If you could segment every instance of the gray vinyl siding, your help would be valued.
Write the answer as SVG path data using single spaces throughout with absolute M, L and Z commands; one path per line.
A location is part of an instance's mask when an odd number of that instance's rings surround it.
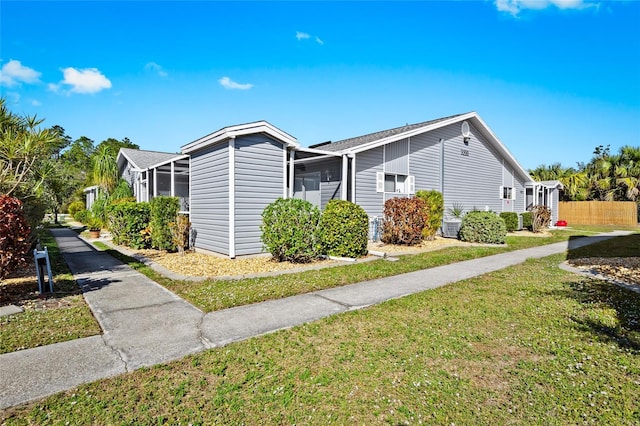
M 122 179 L 123 179 L 128 183 L 130 187 L 132 187 L 135 180 L 135 175 L 133 171 L 132 172 L 132 167 L 130 163 L 128 162 L 127 161 L 123 169 L 120 174 Z
M 463 143 L 463 139 L 460 133 L 460 124 L 456 123 L 433 132 L 435 137 L 444 139 L 444 189 L 445 211 L 455 203 L 462 204 L 466 212 L 473 209 L 483 210 L 487 209 L 497 212 L 502 212 L 502 202 L 500 198 L 499 189 L 502 184 L 502 159 L 497 153 L 472 125 L 470 126 L 471 136 L 468 146 Z M 468 151 L 468 156 L 463 154 L 463 150 Z
M 260 227 L 262 220 L 261 216 L 265 207 L 277 199 L 283 197 L 286 175 L 283 159 L 283 145 L 265 136 L 256 134 L 237 138 L 235 144 L 235 241 L 236 255 L 245 255 L 261 253 L 263 249 Z
M 383 212 L 384 202 L 383 193 L 376 192 L 376 172 L 383 171 L 383 151 L 384 147 L 379 147 L 356 154 L 356 203 L 362 207 L 370 217 L 376 216 L 381 217 Z
M 410 143 L 410 163 L 409 161 L 410 174 L 415 177 L 415 186 L 416 190 L 441 190 L 441 168 L 440 157 L 441 159 L 439 138 L 432 133 L 422 134 L 411 138 Z
M 409 175 L 409 163 L 408 159 L 409 151 L 409 142 L 407 138 L 402 140 L 385 145 L 385 164 L 384 171 L 387 173 L 391 173 L 405 175 Z
M 324 209 L 329 201 L 333 199 L 340 199 L 341 195 L 341 184 L 342 162 L 341 158 L 336 157 L 331 159 L 326 159 L 315 162 L 309 162 L 304 165 L 304 171 L 296 169 L 296 175 L 319 172 L 321 176 L 320 188 L 321 202 L 320 208 Z
M 204 149 L 191 154 L 191 218 L 192 226 L 196 233 L 195 247 L 223 254 L 229 255 L 229 176 L 228 142 L 224 142 Z

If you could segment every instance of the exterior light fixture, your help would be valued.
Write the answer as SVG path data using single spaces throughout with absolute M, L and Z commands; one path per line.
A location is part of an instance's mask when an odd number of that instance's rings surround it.
M 471 138 L 470 128 L 468 122 L 464 121 L 461 126 L 461 133 L 463 137 L 464 146 L 465 144 L 467 147 Z

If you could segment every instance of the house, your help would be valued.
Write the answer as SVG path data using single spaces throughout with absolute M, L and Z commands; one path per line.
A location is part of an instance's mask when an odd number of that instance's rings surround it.
M 445 209 L 461 204 L 467 212 L 474 209 L 498 212 L 523 212 L 533 204 L 543 203 L 553 209 L 557 219 L 557 191 L 561 188 L 552 182 L 535 182 L 476 112 L 457 115 L 394 128 L 348 139 L 302 147 L 296 138 L 265 121 L 261 121 L 226 127 L 182 146 L 181 154 L 122 149 L 118 155 L 118 164 L 121 174 L 132 186 L 139 201 L 146 201 L 157 195 L 173 195 L 181 198 L 182 211 L 189 214 L 195 236 L 195 250 L 231 257 L 258 254 L 263 251 L 260 228 L 263 208 L 280 197 L 293 197 L 307 200 L 322 209 L 332 199 L 350 200 L 360 205 L 371 218 L 382 217 L 385 201 L 396 196 L 407 197 L 422 189 L 436 189 L 444 195 Z
M 294 196 L 307 199 L 324 207 L 330 198 L 348 199 L 360 205 L 370 217 L 382 217 L 385 200 L 399 196 L 410 196 L 420 189 L 436 189 L 444 195 L 445 211 L 455 204 L 463 206 L 466 211 L 474 209 L 498 212 L 523 212 L 533 201 L 533 194 L 536 183 L 489 128 L 475 111 L 415 124 L 407 125 L 340 141 L 315 145 L 309 147 L 325 154 L 309 153 L 302 149 L 295 159 L 295 180 L 302 183 L 302 191 L 294 187 Z M 526 193 L 532 194 L 527 201 Z
M 132 189 L 137 202 L 149 201 L 156 196 L 175 196 L 179 198 L 181 212 L 189 212 L 189 159 L 188 155 L 124 148 L 120 148 L 116 159 L 120 176 L 128 182 Z

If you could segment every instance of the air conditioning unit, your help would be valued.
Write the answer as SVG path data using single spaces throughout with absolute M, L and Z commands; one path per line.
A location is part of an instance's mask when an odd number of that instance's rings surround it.
M 458 234 L 461 226 L 461 220 L 444 220 L 443 225 L 442 232 L 444 237 L 449 238 L 458 238 Z

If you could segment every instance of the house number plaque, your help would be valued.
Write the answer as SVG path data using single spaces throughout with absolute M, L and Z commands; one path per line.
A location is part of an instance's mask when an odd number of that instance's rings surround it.
M 469 156 L 469 150 L 465 149 L 461 149 L 461 155 L 467 157 Z

